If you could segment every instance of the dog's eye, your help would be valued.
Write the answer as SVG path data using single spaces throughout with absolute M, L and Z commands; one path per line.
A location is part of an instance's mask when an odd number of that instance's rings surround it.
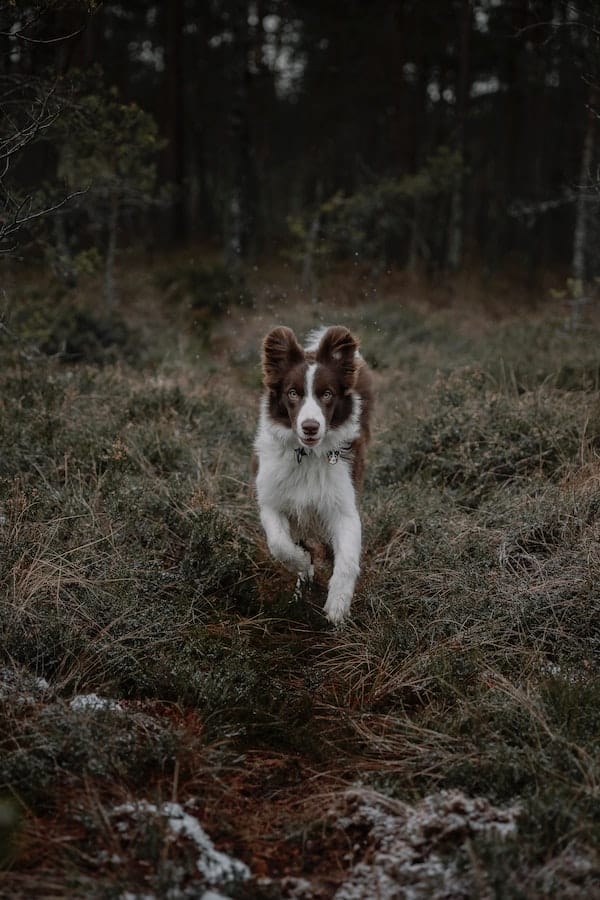
M 298 394 L 296 390 L 292 388 L 288 392 L 288 397 L 293 400 L 297 398 Z
M 331 391 L 327 389 L 323 392 L 322 397 L 324 400 L 328 400 L 332 398 L 333 395 Z

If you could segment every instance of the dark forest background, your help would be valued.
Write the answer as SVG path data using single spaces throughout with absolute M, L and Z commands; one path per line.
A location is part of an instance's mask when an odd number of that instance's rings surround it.
M 492 272 L 509 265 L 530 279 L 549 267 L 583 285 L 597 275 L 598 208 L 596 140 L 599 74 L 600 3 L 572 0 L 348 0 L 186 0 L 89 4 L 46 1 L 41 3 L 1 3 L 2 250 L 41 248 L 63 280 L 73 281 L 86 266 L 105 264 L 109 296 L 117 248 L 140 242 L 149 249 L 202 241 L 216 247 L 234 272 L 241 262 L 284 252 L 296 260 L 308 284 L 317 269 L 335 259 L 356 258 L 378 270 L 388 265 L 437 271 L 476 265 Z

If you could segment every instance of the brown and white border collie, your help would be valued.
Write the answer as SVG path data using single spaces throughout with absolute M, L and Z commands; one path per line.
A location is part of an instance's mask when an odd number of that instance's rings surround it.
M 338 624 L 348 615 L 358 573 L 361 548 L 361 525 L 356 500 L 362 483 L 372 403 L 371 375 L 368 367 L 358 351 L 358 342 L 346 327 L 335 326 L 312 332 L 304 348 L 300 346 L 292 330 L 286 327 L 275 328 L 263 339 L 262 364 L 265 388 L 255 442 L 256 490 L 261 519 L 271 554 L 299 575 L 299 585 L 312 579 L 314 573 L 311 556 L 300 542 L 312 538 L 323 540 L 333 549 L 334 564 L 324 611 L 330 622 Z

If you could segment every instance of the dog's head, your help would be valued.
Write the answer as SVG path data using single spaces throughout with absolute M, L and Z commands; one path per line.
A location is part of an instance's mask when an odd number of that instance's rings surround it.
M 342 326 L 333 326 L 318 334 L 318 342 L 309 349 L 302 349 L 293 331 L 286 327 L 278 327 L 265 336 L 262 349 L 262 361 L 264 384 L 268 391 L 268 408 L 270 417 L 276 422 L 293 430 L 304 448 L 317 448 L 326 434 L 346 422 L 353 413 L 352 392 L 357 380 L 358 342 L 348 329 Z

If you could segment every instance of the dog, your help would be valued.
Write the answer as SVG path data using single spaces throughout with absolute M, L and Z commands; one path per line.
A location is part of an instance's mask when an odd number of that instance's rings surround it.
M 373 400 L 371 371 L 359 352 L 357 339 L 344 326 L 332 326 L 312 332 L 303 348 L 290 328 L 278 326 L 267 334 L 262 343 L 262 366 L 264 390 L 254 448 L 255 487 L 261 521 L 271 555 L 298 575 L 297 590 L 312 580 L 314 573 L 312 557 L 301 541 L 316 538 L 328 544 L 333 551 L 334 562 L 324 612 L 330 623 L 340 624 L 348 615 L 359 571 L 361 548 L 361 524 L 357 502 L 363 479 Z

